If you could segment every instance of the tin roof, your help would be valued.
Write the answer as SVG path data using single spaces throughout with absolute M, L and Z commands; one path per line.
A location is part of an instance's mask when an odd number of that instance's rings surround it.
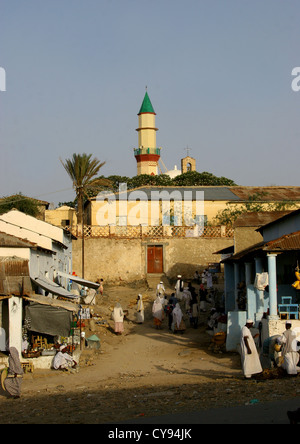
M 250 196 L 257 193 L 264 193 L 258 201 L 282 201 L 286 200 L 291 201 L 300 201 L 300 187 L 296 186 L 265 186 L 261 187 L 257 186 L 230 186 L 231 191 L 243 201 L 248 201 Z
M 267 211 L 265 212 L 247 212 L 239 216 L 236 220 L 234 224 L 234 228 L 239 227 L 260 227 L 264 225 L 268 224 L 286 215 L 291 213 L 292 211 Z
M 287 251 L 300 250 L 300 231 L 299 231 L 288 234 L 287 234 L 277 239 L 270 241 L 265 244 L 263 249 L 267 251 Z

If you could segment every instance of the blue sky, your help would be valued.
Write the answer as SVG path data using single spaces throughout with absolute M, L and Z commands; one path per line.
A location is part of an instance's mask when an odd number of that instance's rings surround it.
M 156 115 L 157 145 L 162 147 L 162 158 L 168 169 L 178 166 L 187 146 L 197 162 L 197 170 L 231 178 L 240 185 L 299 185 L 300 94 L 291 90 L 292 69 L 300 65 L 300 3 L 295 0 L 150 0 L 0 0 L 0 66 L 6 70 L 6 92 L 0 92 L 0 140 L 1 146 L 0 197 L 18 192 L 54 203 L 74 199 L 72 185 L 59 160 L 71 157 L 73 153 L 89 152 L 105 163 L 102 174 L 136 175 L 136 162 L 132 151 L 137 145 L 138 112 L 144 96 L 146 84 Z

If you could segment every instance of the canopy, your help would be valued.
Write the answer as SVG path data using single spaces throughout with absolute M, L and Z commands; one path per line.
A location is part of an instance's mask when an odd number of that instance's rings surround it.
M 70 335 L 71 326 L 72 320 L 72 312 L 59 307 L 55 307 L 48 305 L 42 305 L 39 303 L 31 302 L 26 308 L 26 318 L 30 318 L 30 331 L 32 331 L 44 334 L 48 334 L 54 336 L 62 336 L 66 337 Z
M 77 276 L 68 274 L 61 271 L 56 272 L 61 276 L 69 279 L 73 281 L 89 288 L 98 289 L 100 285 L 99 283 L 94 283 L 94 282 L 83 279 Z
M 81 296 L 77 295 L 74 295 L 58 284 L 45 277 L 39 277 L 33 278 L 31 277 L 32 281 L 34 282 L 43 289 L 47 291 L 52 294 L 66 298 L 75 299 L 77 299 Z

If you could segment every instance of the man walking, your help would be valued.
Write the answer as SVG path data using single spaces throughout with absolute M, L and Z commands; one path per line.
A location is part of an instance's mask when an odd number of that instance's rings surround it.
M 241 343 L 241 358 L 243 373 L 246 379 L 250 379 L 253 374 L 261 373 L 263 371 L 258 354 L 254 340 L 251 333 L 250 329 L 253 325 L 253 321 L 250 319 L 248 319 L 245 326 L 242 328 L 240 345 Z

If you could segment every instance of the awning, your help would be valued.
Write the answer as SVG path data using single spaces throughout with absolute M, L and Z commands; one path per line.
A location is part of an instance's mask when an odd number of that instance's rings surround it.
M 30 302 L 26 307 L 25 311 L 26 313 L 26 318 L 30 319 L 30 324 L 29 330 L 40 333 L 55 336 L 70 336 L 70 334 L 73 316 L 72 312 L 69 311 L 63 308 L 50 306 L 51 305 L 43 305 L 38 302 Z
M 47 291 L 52 294 L 66 298 L 72 299 L 76 299 L 80 298 L 80 295 L 75 295 L 71 293 L 61 286 L 47 278 L 43 277 L 39 277 L 33 278 L 31 277 L 32 281 L 46 291 Z
M 94 282 L 83 279 L 77 276 L 72 275 L 65 273 L 61 271 L 56 272 L 61 276 L 71 280 L 77 283 L 87 287 L 89 288 L 98 289 L 100 285 L 99 283 L 94 283 Z
M 33 294 L 29 295 L 23 296 L 23 299 L 32 302 L 38 303 L 42 305 L 46 305 L 51 306 L 57 308 L 62 308 L 68 311 L 70 311 L 74 313 L 77 313 L 79 309 L 79 305 L 75 302 L 61 300 L 52 298 L 51 296 L 45 296 L 38 294 Z

